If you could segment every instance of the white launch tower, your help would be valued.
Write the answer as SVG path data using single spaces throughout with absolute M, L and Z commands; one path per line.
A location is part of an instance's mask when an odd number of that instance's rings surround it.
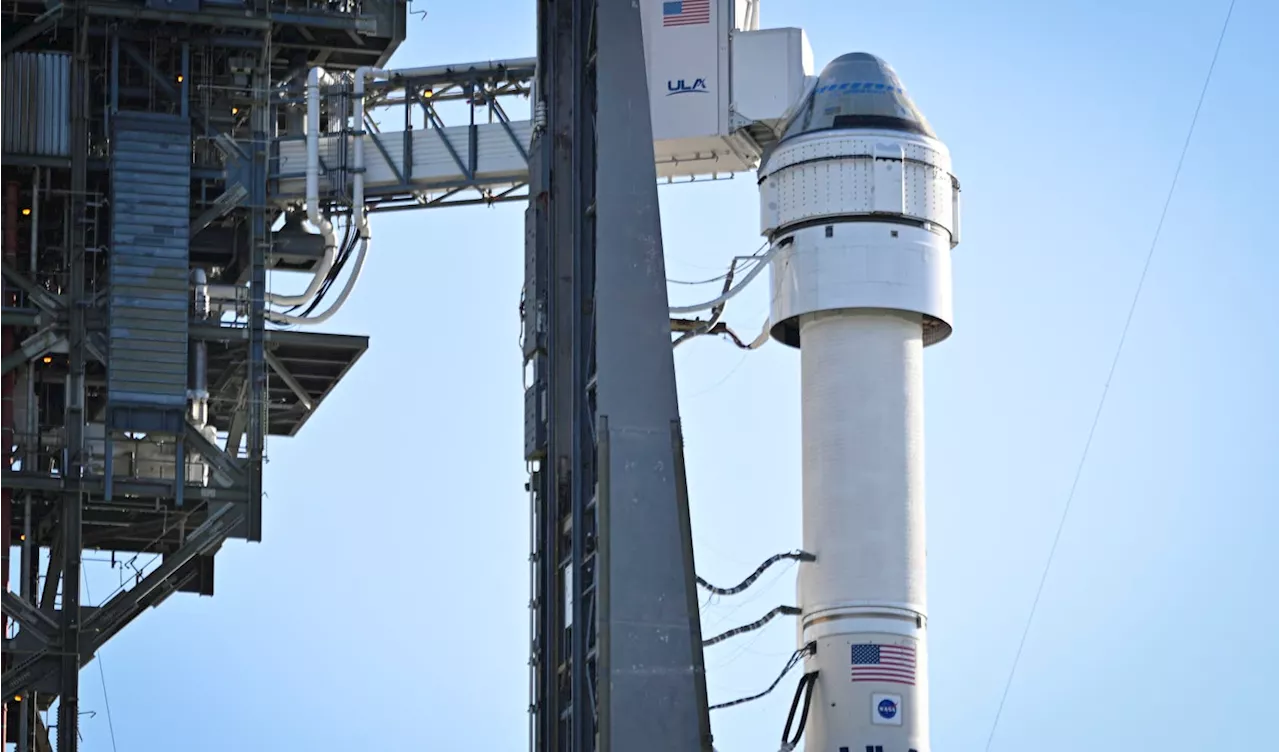
M 814 682 L 805 739 L 806 749 L 827 752 L 926 752 L 929 748 L 922 360 L 924 347 L 945 339 L 952 331 L 951 251 L 959 242 L 959 186 L 951 172 L 950 156 L 887 64 L 870 54 L 846 54 L 828 65 L 798 107 L 760 169 L 762 232 L 773 246 L 771 332 L 775 339 L 802 350 L 803 548 L 817 559 L 801 565 L 798 585 L 800 646 L 807 648 L 805 667 Z

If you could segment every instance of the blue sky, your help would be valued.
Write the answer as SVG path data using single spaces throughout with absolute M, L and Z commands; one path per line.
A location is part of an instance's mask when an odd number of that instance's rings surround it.
M 517 303 L 523 276 L 521 205 L 377 216 L 375 253 L 353 298 L 326 330 L 372 335 L 371 350 L 297 439 L 271 441 L 263 544 L 229 543 L 219 555 L 216 598 L 174 597 L 107 645 L 101 657 L 119 750 L 442 749 L 518 750 L 527 748 L 528 551 Z M 1227 3 L 806 2 L 766 3 L 761 25 L 806 28 L 819 66 L 841 53 L 865 50 L 888 59 L 952 153 L 965 195 L 965 236 L 955 255 L 956 335 L 926 353 L 932 736 L 936 750 L 983 748 L 1178 157 Z M 992 750 L 1264 749 L 1277 747 L 1277 292 L 1277 10 L 1274 3 L 1240 0 L 1233 18 L 1132 328 Z M 711 581 L 737 581 L 769 554 L 799 547 L 799 354 L 774 344 L 746 357 L 725 343 L 705 338 L 677 351 L 698 570 Z M 758 248 L 755 181 L 741 178 L 661 190 L 668 274 L 685 279 L 717 275 L 729 257 Z M 534 3 L 430 3 L 393 64 L 400 67 L 534 54 Z M 768 685 L 794 647 L 794 629 L 784 620 L 708 651 L 712 701 L 748 694 Z M 763 701 L 712 716 L 720 752 L 771 749 L 784 724 L 790 686 Z M 751 620 L 794 597 L 794 568 L 703 611 L 708 634 Z M 111 749 L 98 665 L 83 673 L 84 749 Z M 763 281 L 727 309 L 729 324 L 754 336 L 767 308 Z M 118 583 L 118 572 L 95 562 L 89 574 L 95 603 Z M 672 299 L 690 303 L 715 291 L 678 288 Z

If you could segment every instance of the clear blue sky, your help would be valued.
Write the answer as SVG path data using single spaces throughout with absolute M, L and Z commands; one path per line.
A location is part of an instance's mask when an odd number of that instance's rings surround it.
M 522 277 L 522 206 L 509 205 L 377 217 L 375 254 L 353 299 L 327 330 L 372 335 L 372 349 L 297 439 L 271 441 L 263 544 L 229 543 L 218 557 L 217 597 L 178 596 L 144 615 L 102 652 L 119 750 L 446 749 L 513 751 L 527 748 L 528 550 L 517 304 Z M 806 28 L 819 66 L 841 53 L 866 50 L 889 60 L 953 154 L 965 194 L 965 237 L 956 254 L 956 335 L 926 354 L 932 737 L 938 751 L 983 748 L 1226 8 L 1226 2 L 896 3 L 773 0 L 762 11 L 762 25 Z M 1239 2 L 1097 436 L 993 750 L 1276 749 L 1277 723 L 1277 11 L 1275 2 Z M 747 357 L 711 338 L 677 351 L 698 568 L 711 581 L 736 581 L 766 556 L 799 545 L 799 358 L 776 344 Z M 664 237 L 671 277 L 713 277 L 729 257 L 759 247 L 753 179 L 662 189 Z M 434 1 L 393 64 L 403 66 L 534 54 L 533 2 L 450 3 Z M 712 649 L 707 656 L 713 702 L 764 688 L 795 646 L 792 625 L 782 619 L 762 632 Z M 772 698 L 712 716 L 720 752 L 773 750 L 784 722 L 791 682 Z M 793 568 L 703 612 L 707 632 L 746 622 L 795 597 Z M 96 664 L 84 671 L 85 750 L 111 749 Z M 763 283 L 728 309 L 729 323 L 754 336 L 766 310 Z M 89 580 L 99 601 L 119 576 L 96 563 Z M 712 291 L 678 289 L 676 300 L 690 301 Z

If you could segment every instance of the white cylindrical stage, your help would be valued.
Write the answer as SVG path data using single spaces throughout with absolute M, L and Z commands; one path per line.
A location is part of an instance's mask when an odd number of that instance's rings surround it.
M 831 750 L 847 745 L 842 740 L 858 739 L 860 747 L 902 743 L 901 749 L 924 749 L 928 737 L 925 619 L 926 612 L 922 349 L 921 314 L 870 310 L 843 310 L 803 315 L 801 319 L 803 502 L 804 549 L 815 554 L 817 561 L 803 565 L 799 576 L 804 640 L 818 643 L 807 667 L 818 670 L 814 710 L 806 741 L 808 749 Z

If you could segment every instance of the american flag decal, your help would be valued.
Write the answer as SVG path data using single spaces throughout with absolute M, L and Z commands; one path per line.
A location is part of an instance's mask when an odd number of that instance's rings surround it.
M 707 24 L 710 20 L 710 0 L 668 0 L 662 3 L 663 27 Z
M 874 644 L 855 644 L 851 646 L 852 682 L 884 682 L 911 685 L 915 685 L 916 653 L 914 645 L 905 646 Z

